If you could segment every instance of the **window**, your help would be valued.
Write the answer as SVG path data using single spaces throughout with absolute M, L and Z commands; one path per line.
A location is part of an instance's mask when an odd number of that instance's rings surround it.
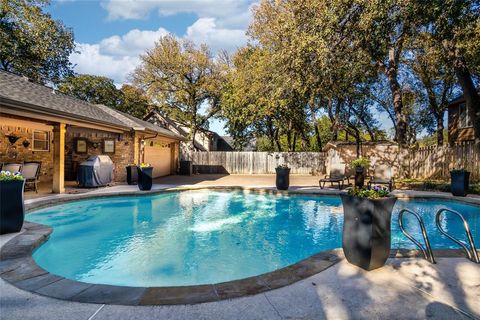
M 465 128 L 472 127 L 473 125 L 472 120 L 469 115 L 467 111 L 466 105 L 467 104 L 463 103 L 459 105 L 459 127 L 461 128 Z
M 33 151 L 49 151 L 49 132 L 47 131 L 42 131 L 34 130 L 33 133 Z

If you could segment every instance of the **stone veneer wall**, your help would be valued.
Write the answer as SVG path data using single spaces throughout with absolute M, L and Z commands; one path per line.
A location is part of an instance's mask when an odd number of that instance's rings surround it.
M 107 154 L 112 160 L 114 164 L 114 181 L 119 182 L 126 182 L 126 172 L 125 167 L 127 164 L 135 162 L 135 133 L 115 133 L 85 128 L 68 126 L 66 131 L 65 144 L 65 180 L 76 180 L 76 168 L 79 164 L 87 159 L 91 155 L 99 155 L 103 154 L 103 139 L 115 139 L 115 154 Z M 76 138 L 86 138 L 88 141 L 87 145 L 88 149 L 87 153 L 75 153 Z M 99 143 L 98 148 L 94 148 L 93 143 Z
M 25 161 L 41 161 L 41 170 L 40 181 L 43 182 L 51 181 L 53 177 L 53 146 L 51 142 L 53 137 L 52 128 L 53 127 L 33 122 L 29 126 L 29 122 L 24 120 L 20 121 L 2 114 L 1 116 L 0 133 L 0 163 L 22 163 Z M 40 130 L 49 131 L 50 145 L 49 151 L 32 151 L 33 144 L 32 142 L 33 134 L 33 130 Z M 13 134 L 20 137 L 12 147 L 6 136 L 10 134 Z M 21 143 L 26 140 L 31 144 L 26 149 Z

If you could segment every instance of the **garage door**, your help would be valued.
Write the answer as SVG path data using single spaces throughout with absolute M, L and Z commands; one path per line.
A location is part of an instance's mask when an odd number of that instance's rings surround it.
M 154 167 L 153 172 L 153 177 L 158 177 L 165 176 L 171 174 L 171 150 L 168 145 L 169 144 L 153 141 L 145 141 L 144 158 L 144 162 L 151 164 Z

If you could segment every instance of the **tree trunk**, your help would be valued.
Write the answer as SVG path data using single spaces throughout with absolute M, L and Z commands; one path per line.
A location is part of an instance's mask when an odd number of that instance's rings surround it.
M 275 132 L 275 141 L 277 146 L 278 152 L 282 152 L 282 149 L 281 144 L 279 138 L 279 129 L 277 128 Z
M 456 54 L 456 58 L 454 64 L 454 70 L 457 78 L 462 88 L 464 99 L 465 97 L 467 111 L 469 116 L 472 121 L 474 128 L 476 141 L 480 141 L 480 98 L 473 83 L 472 79 L 471 74 L 463 59 Z
M 406 116 L 403 111 L 403 104 L 401 90 L 397 77 L 397 67 L 394 65 L 386 68 L 386 74 L 388 78 L 390 87 L 392 93 L 394 110 L 396 121 L 396 138 L 398 143 L 402 146 L 406 145 L 407 141 L 407 121 Z
M 196 128 L 191 128 L 191 150 L 192 152 L 195 151 L 195 144 L 196 130 L 197 132 Z
M 297 136 L 295 132 L 293 135 L 293 143 L 291 149 L 292 152 L 295 152 L 296 148 L 296 142 Z
M 443 121 L 444 111 L 442 112 L 437 112 L 436 114 L 437 130 L 436 128 L 437 142 L 437 146 L 443 146 L 444 142 L 444 137 L 443 133 L 444 129 L 444 125 Z

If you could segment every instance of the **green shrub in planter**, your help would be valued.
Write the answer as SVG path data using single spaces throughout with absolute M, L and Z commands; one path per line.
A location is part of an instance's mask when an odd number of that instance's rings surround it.
M 363 188 L 365 180 L 365 177 L 370 165 L 370 161 L 368 159 L 360 157 L 360 158 L 356 159 L 351 162 L 351 167 L 356 169 L 355 170 L 355 187 L 358 188 Z

